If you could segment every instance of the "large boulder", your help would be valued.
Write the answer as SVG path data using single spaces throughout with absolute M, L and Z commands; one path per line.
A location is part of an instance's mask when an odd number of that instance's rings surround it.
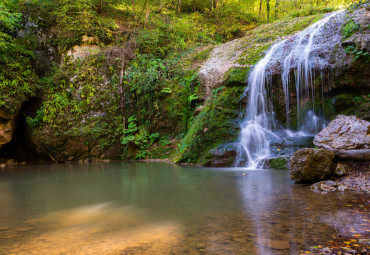
M 321 149 L 304 148 L 297 151 L 293 154 L 291 161 L 291 165 L 290 178 L 297 182 L 310 182 L 317 181 L 325 179 L 332 174 L 334 166 L 334 162 L 333 162 L 335 155 L 332 151 Z
M 338 115 L 329 125 L 318 134 L 316 136 L 314 140 L 314 144 L 319 147 L 335 152 L 336 155 L 342 158 L 345 158 L 359 160 L 370 160 L 370 122 L 360 119 L 354 116 L 350 116 Z

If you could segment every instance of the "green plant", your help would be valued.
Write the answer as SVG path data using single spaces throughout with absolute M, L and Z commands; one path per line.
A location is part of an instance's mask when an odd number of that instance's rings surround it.
M 363 62 L 367 64 L 369 62 L 369 58 L 370 56 L 369 52 L 367 52 L 359 50 L 354 46 L 350 45 L 345 48 L 345 52 L 348 54 L 351 54 L 355 56 L 355 59 Z
M 127 128 L 122 131 L 123 135 L 121 139 L 122 146 L 123 145 L 125 145 L 129 143 L 130 142 L 135 140 L 135 136 L 134 134 L 138 129 L 135 122 L 137 119 L 136 120 L 135 116 L 132 116 L 128 119 L 128 123 Z
M 360 25 L 355 22 L 355 21 L 351 19 L 344 23 L 343 24 L 341 28 L 344 38 L 348 38 L 354 34 L 356 32 L 360 30 Z

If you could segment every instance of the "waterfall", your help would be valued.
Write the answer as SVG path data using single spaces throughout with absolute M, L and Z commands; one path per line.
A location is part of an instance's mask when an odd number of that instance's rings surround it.
M 325 54 L 329 50 L 333 50 L 340 40 L 340 25 L 338 25 L 343 15 L 344 11 L 338 11 L 330 14 L 301 32 L 292 37 L 279 42 L 273 45 L 264 57 L 254 67 L 248 78 L 248 85 L 245 91 L 248 101 L 245 114 L 245 118 L 240 122 L 241 131 L 238 143 L 238 155 L 236 161 L 236 165 L 245 164 L 242 162 L 247 162 L 246 167 L 253 169 L 260 167 L 262 161 L 271 156 L 270 145 L 272 140 L 281 139 L 282 137 L 299 136 L 317 133 L 324 125 L 323 119 L 317 116 L 314 100 L 315 96 L 315 72 L 322 71 L 330 65 L 329 61 Z M 290 103 L 290 86 L 295 85 L 295 89 L 297 105 L 297 132 L 282 128 L 275 116 L 272 101 L 272 73 L 280 72 L 282 82 L 285 100 L 285 108 L 288 128 L 290 121 L 289 115 Z M 303 113 L 300 108 L 302 102 L 309 102 Z

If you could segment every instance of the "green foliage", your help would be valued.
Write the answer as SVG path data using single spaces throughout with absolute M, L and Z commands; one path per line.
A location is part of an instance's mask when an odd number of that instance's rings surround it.
M 121 142 L 123 146 L 134 146 L 139 149 L 135 152 L 134 158 L 137 159 L 145 158 L 147 154 L 147 149 L 159 138 L 160 134 L 156 133 L 149 134 L 147 128 L 143 126 L 137 127 L 136 120 L 135 116 L 131 116 L 128 120 L 128 127 L 122 131 L 123 134 L 121 138 Z M 126 148 L 121 158 L 128 158 L 132 155 L 127 154 L 127 147 Z
M 16 27 L 17 27 L 21 17 L 21 13 L 13 12 L 10 10 L 9 6 L 11 2 L 12 1 L 4 0 L 0 3 L 0 50 L 6 50 L 9 46 L 10 45 L 6 42 L 13 40 L 12 36 L 11 35 L 14 31 Z
M 238 108 L 238 102 L 244 88 L 242 87 L 220 87 L 220 88 L 213 90 L 213 95 L 211 100 L 196 117 L 191 124 L 190 128 L 186 135 L 180 144 L 179 143 L 178 153 L 175 160 L 179 162 L 197 163 L 202 161 L 202 157 L 210 150 L 217 147 L 220 144 L 231 139 L 236 138 L 237 132 L 235 132 L 237 125 L 235 121 L 237 118 L 239 113 Z
M 135 133 L 138 129 L 135 122 L 137 119 L 134 117 L 136 116 L 131 116 L 128 120 L 128 122 L 127 129 L 125 129 L 122 131 L 123 135 L 121 139 L 121 143 L 124 145 L 128 144 L 130 142 L 135 140 Z
M 273 169 L 280 170 L 287 170 L 287 164 L 288 158 L 282 157 L 278 158 L 274 158 L 269 160 L 269 167 Z
M 33 45 L 28 42 L 32 42 L 32 38 L 26 38 L 29 39 L 25 42 L 19 39 L 14 38 L 15 30 L 20 22 L 21 14 L 12 10 L 15 6 L 13 1 L 9 1 L 7 0 L 0 3 L 0 75 L 0 108 L 4 108 L 13 115 L 21 104 L 25 100 L 29 97 L 34 95 L 38 78 L 34 70 L 32 63 L 33 57 L 32 47 Z
M 332 12 L 336 10 L 336 8 L 331 6 L 314 6 L 310 5 L 308 6 L 307 6 L 301 10 L 293 11 L 289 16 L 294 18 L 295 17 L 301 17 L 315 15 L 320 14 L 324 14 L 330 12 Z
M 369 52 L 367 52 L 359 50 L 354 46 L 350 45 L 345 48 L 345 52 L 348 54 L 350 54 L 354 55 L 356 60 L 358 60 L 367 64 L 369 62 L 370 56 Z
M 344 23 L 343 24 L 341 28 L 344 38 L 348 38 L 354 34 L 356 32 L 360 30 L 360 25 L 355 22 L 355 21 L 351 19 Z

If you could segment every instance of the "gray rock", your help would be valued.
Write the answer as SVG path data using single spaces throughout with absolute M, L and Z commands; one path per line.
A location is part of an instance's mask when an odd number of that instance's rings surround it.
M 369 134 L 370 130 L 370 122 L 360 119 L 354 116 L 350 116 L 338 115 L 332 122 L 318 134 L 316 136 L 314 140 L 314 144 L 319 147 L 328 149 L 341 150 L 349 150 L 370 149 L 370 138 Z
M 291 162 L 290 178 L 297 182 L 309 182 L 322 180 L 326 178 L 332 174 L 333 166 L 333 161 L 335 154 L 331 151 L 323 149 L 304 148 L 299 150 L 294 153 Z

